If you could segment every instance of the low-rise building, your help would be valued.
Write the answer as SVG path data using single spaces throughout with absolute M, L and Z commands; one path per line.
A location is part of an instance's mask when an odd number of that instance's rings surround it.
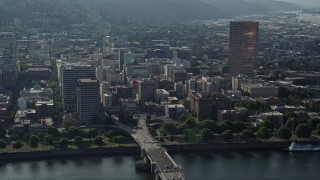
M 29 134 L 45 134 L 48 128 L 48 126 L 40 123 L 36 124 L 31 124 L 29 127 Z
M 121 110 L 125 113 L 133 113 L 137 112 L 138 108 L 138 102 L 137 100 L 132 98 L 128 99 L 121 98 L 120 100 L 120 104 Z
M 294 111 L 305 111 L 306 109 L 306 107 L 302 106 L 294 106 L 284 105 L 280 106 L 274 105 L 275 106 L 270 106 L 270 107 L 273 111 L 277 111 L 283 113 L 283 114 L 287 112 Z
M 155 97 L 155 101 L 156 103 L 160 103 L 164 101 L 167 101 L 169 96 L 170 96 L 169 92 L 164 89 L 157 89 L 156 92 Z
M 167 98 L 170 105 L 171 104 L 178 104 L 179 103 L 179 99 L 176 97 L 169 97 Z
M 181 104 L 169 104 L 165 106 L 165 111 L 166 117 L 168 117 L 172 119 L 176 119 L 180 116 L 185 113 L 185 107 Z
M 225 120 L 232 121 L 239 121 L 241 116 L 240 112 L 239 112 L 235 110 L 218 110 L 218 114 L 217 119 L 219 121 L 227 121 Z
M 283 125 L 283 114 L 279 112 L 275 111 L 272 112 L 264 113 L 263 113 L 259 115 L 250 116 L 249 118 L 254 121 L 259 121 L 257 122 L 265 121 L 267 120 L 272 122 L 274 125 L 279 126 Z
M 26 120 L 33 121 L 35 121 L 37 118 L 36 110 L 32 109 L 27 109 L 29 110 L 18 110 L 15 116 L 14 123 L 16 124 L 20 124 Z
M 278 87 L 274 86 L 265 85 L 261 84 L 243 84 L 241 85 L 241 89 L 244 93 L 248 93 L 252 98 L 257 98 L 274 97 L 278 97 Z

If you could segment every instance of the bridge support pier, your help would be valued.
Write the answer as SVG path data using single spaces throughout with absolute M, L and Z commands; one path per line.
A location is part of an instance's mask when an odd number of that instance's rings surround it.
M 152 164 L 148 157 L 146 152 L 145 149 L 142 148 L 141 151 L 141 158 L 143 159 L 136 161 L 136 169 L 144 171 L 153 173 L 153 169 Z

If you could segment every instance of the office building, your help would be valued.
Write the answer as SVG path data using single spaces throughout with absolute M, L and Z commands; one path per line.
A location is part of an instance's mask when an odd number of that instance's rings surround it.
M 124 62 L 125 60 L 125 55 L 124 57 L 125 53 L 127 53 L 129 52 L 125 49 L 119 49 L 119 68 L 121 72 L 123 69 Z
M 15 34 L 11 32 L 0 32 L 0 87 L 6 88 L 11 87 L 15 87 L 17 78 L 18 76 L 18 71 L 16 61 L 16 43 Z
M 198 119 L 211 119 L 215 120 L 217 117 L 217 111 L 220 110 L 229 110 L 231 107 L 231 99 L 224 95 L 219 93 L 205 93 L 193 92 L 190 96 L 190 111 L 194 114 L 195 114 Z
M 153 101 L 155 100 L 156 86 L 156 82 L 152 80 L 141 80 L 143 81 L 139 81 L 138 100 L 141 100 L 146 102 L 149 101 Z
M 118 98 L 124 98 L 126 99 L 133 98 L 133 88 L 131 86 L 127 86 L 121 85 L 123 86 L 116 86 L 116 93 Z
M 259 22 L 247 22 L 239 21 L 237 22 L 230 22 L 229 50 L 230 55 L 229 58 L 229 76 L 235 76 L 239 74 L 243 74 L 253 78 L 256 74 L 257 64 L 258 48 Z
M 91 66 L 87 66 L 87 65 L 83 66 L 71 64 L 67 65 L 61 66 L 61 85 L 63 105 L 65 111 L 70 112 L 75 112 L 77 108 L 77 92 L 76 94 L 77 84 L 78 80 L 84 78 L 95 78 L 96 74 L 95 71 L 95 67 Z
M 100 103 L 99 86 L 99 81 L 95 79 L 79 79 L 77 85 L 77 109 L 78 121 L 82 124 L 87 124 L 91 122 L 93 118 L 98 118 L 99 116 Z

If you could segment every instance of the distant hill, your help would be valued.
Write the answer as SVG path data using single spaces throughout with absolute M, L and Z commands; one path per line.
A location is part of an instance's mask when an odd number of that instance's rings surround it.
M 280 1 L 268 0 L 200 0 L 208 4 L 213 5 L 229 13 L 229 15 L 234 16 L 244 15 L 259 14 L 263 14 L 268 13 L 273 11 L 288 10 L 297 10 L 302 8 L 298 5 L 291 3 L 284 2 Z
M 88 12 L 84 7 L 80 6 L 66 6 L 65 4 L 44 0 L 0 0 L 0 25 L 5 25 L 12 24 L 14 19 L 16 17 L 22 20 L 23 24 L 34 25 L 32 26 L 42 25 L 46 23 L 50 23 L 52 25 L 58 25 L 75 23 L 79 23 L 88 19 L 87 16 Z
M 283 1 L 293 3 L 298 4 L 304 7 L 311 8 L 309 7 L 314 8 L 319 8 L 320 6 L 320 1 L 318 0 L 281 0 Z
M 103 11 L 116 15 L 153 21 L 174 22 L 181 21 L 200 20 L 204 20 L 214 18 L 222 18 L 229 17 L 228 13 L 218 8 L 213 5 L 205 3 L 199 0 L 89 0 L 91 1 L 85 0 L 67 0 L 68 2 L 77 3 L 81 2 L 83 4 L 93 7 L 98 8 Z
M 88 6 L 94 6 L 105 10 L 113 14 L 134 18 L 156 21 L 163 21 L 168 22 L 183 21 L 207 19 L 218 18 L 224 18 L 233 17 L 241 15 L 262 14 L 268 13 L 273 11 L 288 10 L 298 10 L 302 8 L 299 5 L 278 0 L 63 0 L 79 4 L 79 2 Z
M 20 18 L 24 24 L 35 26 L 42 26 L 47 23 L 51 26 L 55 26 L 68 25 L 74 23 L 92 22 L 97 23 L 101 22 L 116 23 L 119 19 L 123 19 L 127 18 L 135 20 L 140 20 L 158 22 L 179 22 L 197 20 L 204 20 L 218 18 L 227 18 L 241 15 L 260 14 L 281 10 L 295 10 L 300 9 L 300 6 L 290 3 L 271 0 L 0 0 L 0 26 L 12 23 L 15 17 Z

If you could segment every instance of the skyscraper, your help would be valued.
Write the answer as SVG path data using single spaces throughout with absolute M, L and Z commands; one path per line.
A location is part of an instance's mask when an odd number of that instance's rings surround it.
M 229 76 L 235 76 L 239 74 L 243 74 L 253 78 L 256 74 L 257 63 L 258 49 L 259 23 L 250 21 L 246 22 L 242 21 L 238 21 L 234 22 L 230 22 L 229 50 L 230 51 L 229 62 Z
M 115 41 L 116 43 L 117 39 L 114 37 L 108 36 L 105 36 L 103 39 L 103 52 L 107 54 L 113 54 L 114 50 Z
M 139 92 L 138 96 L 139 100 L 145 101 L 145 102 L 149 101 L 153 101 L 155 100 L 156 86 L 156 82 L 152 80 L 141 80 L 143 81 L 139 81 Z
M 3 88 L 11 87 L 15 87 L 16 82 L 18 73 L 17 69 L 16 58 L 16 43 L 15 34 L 11 32 L 0 32 L 0 87 L 5 87 Z
M 98 118 L 99 116 L 100 97 L 99 88 L 99 81 L 95 79 L 79 79 L 77 85 L 77 109 L 78 119 L 81 124 L 87 124 L 91 122 L 93 118 Z
M 0 63 L 5 65 L 10 64 L 16 64 L 16 45 L 15 34 L 10 32 L 0 32 Z
M 86 78 L 95 78 L 96 75 L 94 66 L 87 66 L 72 65 L 68 65 L 62 66 L 60 72 L 61 70 L 62 76 L 61 74 L 62 80 L 61 84 L 62 92 L 62 97 L 64 110 L 70 112 L 75 112 L 77 108 L 77 96 L 76 92 L 77 86 L 77 82 L 79 79 Z
M 127 54 L 128 50 L 126 49 L 119 49 L 119 68 L 121 72 L 123 69 L 124 62 L 125 56 L 124 56 L 126 52 Z

